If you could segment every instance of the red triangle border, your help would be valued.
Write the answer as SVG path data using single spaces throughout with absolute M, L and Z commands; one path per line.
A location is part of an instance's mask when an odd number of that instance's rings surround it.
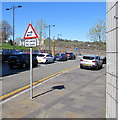
M 28 26 L 26 31 L 24 35 L 24 39 L 29 39 L 38 38 L 38 35 L 33 27 L 31 23 L 28 25 Z M 36 36 L 34 37 L 25 37 L 30 26 L 31 26 L 31 27 L 34 32 Z

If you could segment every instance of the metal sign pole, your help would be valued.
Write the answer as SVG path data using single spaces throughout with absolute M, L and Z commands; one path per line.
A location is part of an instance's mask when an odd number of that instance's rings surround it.
M 33 97 L 33 84 L 32 86 L 33 80 L 33 76 L 32 63 L 32 48 L 30 48 L 30 99 L 34 98 Z
M 25 42 L 25 47 L 30 47 L 30 99 L 34 98 L 33 97 L 33 75 L 32 62 L 32 47 L 36 47 L 37 45 L 37 39 L 35 39 L 39 37 L 32 25 L 31 21 L 30 24 L 29 24 L 24 36 L 24 39 L 26 39 Z

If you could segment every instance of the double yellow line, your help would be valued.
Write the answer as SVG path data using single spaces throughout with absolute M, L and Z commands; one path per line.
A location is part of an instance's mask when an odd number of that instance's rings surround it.
M 57 75 L 65 72 L 70 70 L 78 68 L 80 66 L 74 66 L 76 67 L 72 67 L 61 71 L 53 74 L 44 78 L 39 80 L 35 82 L 33 82 L 33 86 L 41 82 L 53 77 Z M 13 91 L 4 95 L 0 97 L 0 101 L 1 100 L 7 99 L 7 98 L 16 94 L 20 92 L 29 88 L 30 87 L 30 83 L 29 85 L 27 85 L 23 87 Z

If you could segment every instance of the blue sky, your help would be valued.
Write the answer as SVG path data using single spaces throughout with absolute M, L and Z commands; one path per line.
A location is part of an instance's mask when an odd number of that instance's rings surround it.
M 46 24 L 51 25 L 55 24 L 55 27 L 51 27 L 51 39 L 54 35 L 56 39 L 57 37 L 58 36 L 56 35 L 61 34 L 61 38 L 66 39 L 76 40 L 83 41 L 89 41 L 87 34 L 91 26 L 99 19 L 104 19 L 106 22 L 106 3 L 104 2 L 3 2 L 2 5 L 2 20 L 7 20 L 12 26 L 12 10 L 7 11 L 6 8 L 9 8 L 13 6 L 14 5 L 15 6 L 22 5 L 22 8 L 16 8 L 15 11 L 15 38 L 20 37 L 24 38 L 23 37 L 29 22 L 32 22 L 34 27 L 36 24 L 36 22 L 42 18 L 45 22 Z M 47 30 L 47 38 L 48 36 L 48 28 Z

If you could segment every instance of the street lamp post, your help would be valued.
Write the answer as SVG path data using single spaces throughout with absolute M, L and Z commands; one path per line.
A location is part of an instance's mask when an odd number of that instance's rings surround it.
M 50 51 L 50 27 L 55 27 L 55 25 L 48 25 L 49 29 L 49 53 Z
M 60 38 L 59 36 L 61 36 L 61 34 L 57 34 L 58 37 L 57 38 L 58 41 Z
M 16 11 L 13 11 L 17 8 L 21 8 L 22 6 L 20 4 L 19 6 L 15 7 L 17 6 L 13 6 L 10 8 L 6 8 L 6 10 L 12 10 L 13 18 L 13 24 L 12 22 L 13 26 L 13 51 L 14 49 L 14 12 Z

